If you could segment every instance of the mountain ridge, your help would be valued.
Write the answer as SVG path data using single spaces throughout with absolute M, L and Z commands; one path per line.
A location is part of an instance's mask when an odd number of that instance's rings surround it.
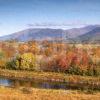
M 60 38 L 67 39 L 65 40 L 70 42 L 70 40 L 73 41 L 79 42 L 78 41 L 82 42 L 86 41 L 89 42 L 93 41 L 92 42 L 94 41 L 95 43 L 95 38 L 97 41 L 97 38 L 95 37 L 100 37 L 100 34 L 95 34 L 98 30 L 98 33 L 100 33 L 100 25 L 90 25 L 88 26 L 87 26 L 79 28 L 65 29 L 67 30 L 62 29 L 58 29 L 46 28 L 32 28 L 28 29 L 13 33 L 12 34 L 0 37 L 0 39 L 1 41 L 14 39 L 19 41 L 23 41 L 38 40 L 46 40 L 44 39 L 52 40 L 58 38 Z M 88 37 L 90 41 L 87 41 L 87 37 Z M 94 37 L 91 37 L 91 33 L 93 36 Z M 99 43 L 100 41 L 100 39 L 98 38 Z M 90 35 L 85 35 L 88 34 Z M 93 39 L 90 39 L 91 38 Z

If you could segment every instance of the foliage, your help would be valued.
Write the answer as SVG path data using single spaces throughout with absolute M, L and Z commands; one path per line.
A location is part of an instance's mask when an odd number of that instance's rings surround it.
M 76 66 L 71 66 L 66 72 L 66 73 L 79 75 L 83 75 L 85 73 L 81 70 L 80 69 L 80 68 Z
M 0 52 L 0 58 L 1 60 L 4 56 L 4 53 L 2 52 Z
M 11 69 L 16 70 L 16 60 L 13 60 L 6 62 L 6 69 Z
M 45 71 L 62 72 L 66 73 L 75 74 L 85 75 L 96 76 L 100 75 L 100 47 L 94 45 L 89 48 L 88 44 L 80 47 L 79 44 L 70 44 L 58 42 L 53 42 L 45 40 L 41 42 L 36 41 L 32 41 L 21 43 L 13 41 L 11 42 L 1 42 L 0 46 L 0 67 L 3 68 L 21 70 L 28 70 Z
M 35 70 L 36 68 L 37 66 L 38 68 L 36 61 L 37 60 L 36 55 L 34 55 L 31 53 L 24 53 L 24 54 L 18 57 L 16 61 L 16 63 L 17 67 L 16 65 L 17 69 L 30 70 Z

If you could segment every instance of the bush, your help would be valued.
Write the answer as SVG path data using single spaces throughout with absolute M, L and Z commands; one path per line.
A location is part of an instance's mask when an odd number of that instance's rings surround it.
M 75 66 L 71 66 L 71 67 L 68 68 L 70 69 L 66 70 L 66 73 L 71 74 L 82 75 L 84 73 L 79 67 Z
M 37 62 L 37 57 L 34 57 L 36 56 L 30 53 L 26 53 L 22 55 L 17 57 L 14 59 L 10 61 L 6 62 L 6 67 L 7 69 L 20 70 L 30 70 L 39 71 L 40 69 L 40 68 Z
M 7 69 L 11 69 L 16 70 L 16 60 L 12 60 L 8 62 L 6 62 L 6 67 Z
M 93 76 L 99 76 L 100 74 L 100 67 L 94 67 L 96 68 L 91 68 L 87 70 L 86 75 Z

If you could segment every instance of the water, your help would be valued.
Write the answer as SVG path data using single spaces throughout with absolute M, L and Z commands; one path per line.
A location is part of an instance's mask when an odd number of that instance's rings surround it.
M 24 80 L 12 79 L 3 78 L 0 78 L 0 85 L 2 86 L 15 87 L 15 88 L 22 87 L 30 87 L 39 88 L 52 89 L 66 89 L 70 88 L 68 85 L 68 83 L 62 82 L 57 82 L 45 81 L 41 81 L 37 80 L 33 81 L 30 81 L 26 80 L 28 81 Z
M 1 86 L 5 86 L 17 88 L 22 87 L 30 87 L 37 88 L 52 89 L 66 89 L 64 90 L 68 89 L 66 90 L 71 89 L 82 89 L 86 88 L 84 89 L 88 88 L 92 88 L 93 90 L 93 88 L 98 90 L 99 89 L 100 91 L 100 84 L 99 86 L 89 85 L 81 83 L 76 83 L 75 85 L 75 83 L 61 82 L 53 82 L 49 81 L 37 80 L 33 80 L 29 81 L 31 80 L 26 80 L 12 79 L 4 78 L 0 78 L 0 84 Z

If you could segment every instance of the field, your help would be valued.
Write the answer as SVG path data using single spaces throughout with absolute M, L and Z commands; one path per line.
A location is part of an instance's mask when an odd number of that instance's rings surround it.
M 25 80 L 23 79 L 27 80 L 31 80 L 29 81 L 34 80 L 40 80 L 47 81 L 62 82 L 69 82 L 71 85 L 71 83 L 76 84 L 78 85 L 79 83 L 84 84 L 90 85 L 91 87 L 95 86 L 100 87 L 100 77 L 98 76 L 99 77 L 87 76 L 74 75 L 61 73 L 49 72 L 40 72 L 26 71 L 21 71 L 7 70 L 0 70 L 0 76 L 3 77 L 13 79 L 21 79 Z
M 25 89 L 24 92 L 22 88 L 18 89 L 7 88 L 1 87 L 0 88 L 0 100 L 90 100 L 88 99 L 93 100 L 99 100 L 100 98 L 100 94 L 99 92 L 92 94 L 90 94 L 78 91 L 66 90 L 67 91 L 63 90 L 52 90 L 48 89 L 50 90 L 42 89 L 34 89 L 36 88 L 29 89 L 32 91 L 29 93 L 25 92 Z M 5 95 L 6 93 L 6 97 Z

